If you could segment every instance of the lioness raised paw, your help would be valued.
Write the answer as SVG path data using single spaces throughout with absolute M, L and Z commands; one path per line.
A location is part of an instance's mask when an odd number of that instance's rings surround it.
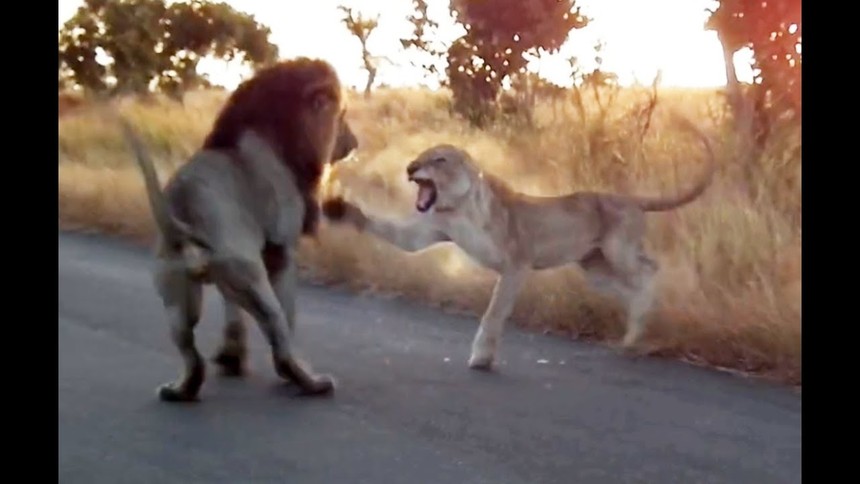
M 342 223 L 350 223 L 361 230 L 366 222 L 366 217 L 360 208 L 338 197 L 323 201 L 321 206 L 324 216 L 329 220 Z
M 336 221 L 342 220 L 346 215 L 348 208 L 348 203 L 344 201 L 341 197 L 337 197 L 326 200 L 322 203 L 322 211 L 326 218 Z

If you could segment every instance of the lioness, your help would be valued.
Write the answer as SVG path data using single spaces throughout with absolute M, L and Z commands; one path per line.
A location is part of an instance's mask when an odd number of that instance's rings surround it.
M 224 299 L 227 322 L 224 344 L 215 360 L 229 373 L 239 373 L 246 353 L 241 317 L 244 311 L 256 318 L 270 344 L 275 371 L 284 379 L 295 381 L 306 393 L 323 394 L 334 390 L 333 378 L 314 374 L 294 356 L 290 341 L 295 319 L 296 262 L 293 254 L 300 235 L 314 233 L 319 218 L 315 193 L 325 165 L 345 157 L 359 145 L 344 117 L 343 92 L 336 72 L 326 61 L 298 58 L 264 68 L 232 92 L 199 151 L 176 171 L 162 191 L 152 162 L 140 139 L 124 119 L 119 120 L 144 176 L 147 193 L 159 233 L 156 254 L 155 283 L 169 318 L 172 338 L 184 361 L 183 374 L 176 382 L 158 387 L 158 396 L 165 401 L 195 401 L 204 379 L 205 366 L 195 344 L 194 329 L 201 317 L 202 283 L 214 284 Z
M 468 365 L 475 369 L 490 369 L 494 360 L 506 320 L 529 271 L 576 264 L 585 271 L 587 279 L 598 291 L 621 298 L 627 310 L 627 329 L 622 341 L 622 348 L 631 348 L 644 330 L 644 316 L 652 305 L 654 278 L 659 265 L 644 251 L 645 212 L 671 210 L 693 201 L 706 189 L 712 179 L 715 166 L 713 150 L 707 137 L 688 120 L 675 115 L 675 120 L 694 132 L 704 145 L 708 160 L 708 170 L 688 191 L 674 197 L 650 198 L 607 193 L 583 192 L 551 197 L 537 197 L 515 192 L 498 177 L 482 171 L 465 150 L 446 144 L 434 146 L 421 153 L 406 168 L 408 179 L 417 184 L 416 214 L 407 220 L 394 222 L 375 218 L 340 197 L 323 202 L 323 212 L 328 219 L 352 225 L 362 231 L 367 231 L 407 251 L 418 251 L 440 242 L 452 241 L 477 263 L 498 273 L 499 277 L 474 339 Z

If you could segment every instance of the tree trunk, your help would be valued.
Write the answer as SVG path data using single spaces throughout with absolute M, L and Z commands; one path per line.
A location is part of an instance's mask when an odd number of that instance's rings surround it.
M 367 67 L 368 75 L 367 80 L 364 92 L 364 98 L 369 99 L 371 95 L 371 88 L 374 82 L 377 72 L 378 71 L 374 68 Z
M 734 121 L 733 129 L 737 143 L 735 152 L 744 174 L 745 185 L 745 191 L 751 199 L 756 199 L 757 191 L 755 181 L 758 175 L 757 165 L 758 159 L 754 134 L 754 110 L 751 102 L 744 94 L 738 81 L 733 59 L 734 51 L 726 43 L 722 36 L 718 36 L 722 47 L 726 77 L 726 92 L 733 115 Z

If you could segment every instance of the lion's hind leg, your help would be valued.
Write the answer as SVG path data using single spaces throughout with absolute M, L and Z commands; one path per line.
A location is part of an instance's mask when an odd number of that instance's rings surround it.
M 245 363 L 247 359 L 246 325 L 247 315 L 238 305 L 222 295 L 224 305 L 225 325 L 223 331 L 223 342 L 213 358 L 213 362 L 219 366 L 222 375 L 233 377 L 243 376 L 246 372 Z
M 288 338 L 292 338 L 295 333 L 296 321 L 296 309 L 297 267 L 294 250 L 286 246 L 277 246 L 270 246 L 264 256 L 264 260 L 270 284 L 283 311 L 286 321 Z M 334 388 L 334 379 L 328 375 L 311 376 L 309 367 L 291 352 L 292 357 L 288 360 L 282 360 L 282 364 L 286 363 L 292 366 L 280 372 L 280 376 L 286 380 L 297 380 L 305 391 L 314 394 L 331 392 Z M 272 254 L 276 252 L 281 254 L 277 256 Z
M 219 261 L 216 265 L 219 288 L 224 296 L 229 298 L 256 319 L 271 347 L 273 363 L 276 371 L 284 380 L 295 381 L 307 394 L 321 394 L 330 393 L 334 387 L 333 379 L 325 375 L 315 375 L 294 357 L 290 342 L 291 333 L 286 311 L 291 311 L 290 307 L 284 308 L 267 276 L 262 260 L 251 261 L 235 258 L 230 260 Z
M 190 280 L 185 271 L 179 268 L 165 268 L 159 273 L 158 288 L 169 319 L 171 339 L 179 350 L 184 364 L 183 373 L 176 381 L 159 386 L 157 392 L 161 400 L 171 402 L 195 401 L 205 378 L 205 367 L 203 359 L 196 347 L 194 330 L 201 317 L 202 303 L 202 287 L 200 283 Z

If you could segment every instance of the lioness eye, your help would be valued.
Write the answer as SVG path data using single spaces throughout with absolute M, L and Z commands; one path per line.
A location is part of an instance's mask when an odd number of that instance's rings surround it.
M 436 163 L 441 163 L 446 161 L 446 158 L 444 157 L 437 157 L 439 158 L 435 158 L 434 161 Z

